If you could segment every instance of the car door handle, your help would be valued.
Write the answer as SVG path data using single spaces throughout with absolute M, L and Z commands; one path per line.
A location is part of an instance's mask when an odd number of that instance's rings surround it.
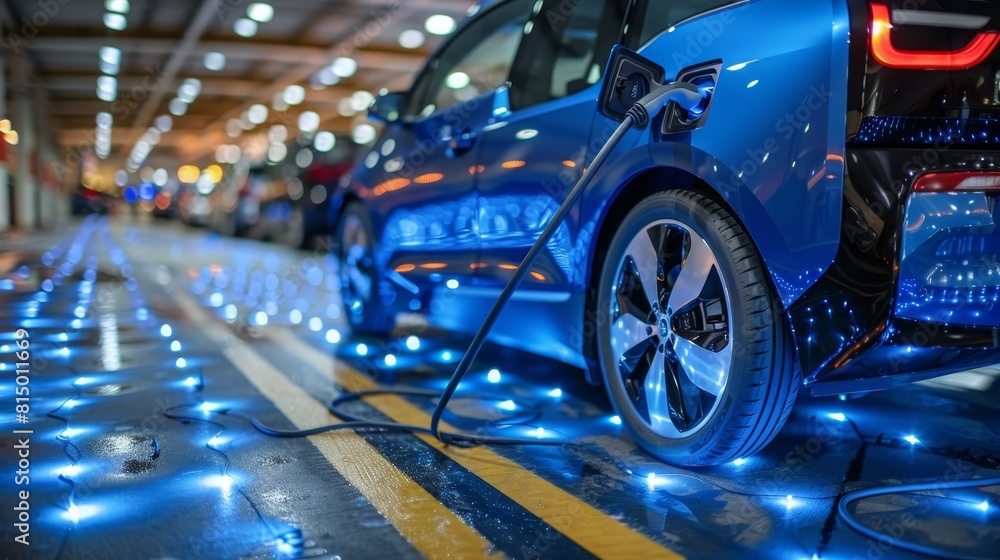
M 452 136 L 442 139 L 448 147 L 449 151 L 449 155 L 457 155 L 465 152 L 469 150 L 474 146 L 476 135 L 471 129 L 455 129 Z

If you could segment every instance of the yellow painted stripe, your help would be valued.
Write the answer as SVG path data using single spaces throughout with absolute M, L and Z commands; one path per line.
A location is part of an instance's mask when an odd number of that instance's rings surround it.
M 429 436 L 418 436 L 426 442 L 498 490 L 591 553 L 600 558 L 653 558 L 678 559 L 682 557 L 622 523 L 517 464 L 483 447 L 463 448 L 448 446 Z M 289 330 L 282 327 L 269 327 L 266 335 L 291 353 L 317 370 L 330 373 L 341 386 L 351 392 L 376 388 L 377 384 L 352 368 L 302 341 Z M 387 395 L 366 398 L 366 402 L 397 422 L 428 426 L 431 416 L 402 397 Z
M 361 437 L 349 431 L 332 434 L 321 434 L 308 438 L 336 470 L 368 499 L 371 504 L 390 522 L 411 545 L 428 558 L 463 558 L 504 557 L 495 552 L 492 544 L 419 485 L 403 473 Z M 270 400 L 298 430 L 336 421 L 323 406 L 297 385 L 292 382 L 247 344 L 207 316 L 190 297 L 175 290 L 174 296 L 179 305 L 201 330 L 222 348 L 223 353 L 256 388 L 263 395 Z

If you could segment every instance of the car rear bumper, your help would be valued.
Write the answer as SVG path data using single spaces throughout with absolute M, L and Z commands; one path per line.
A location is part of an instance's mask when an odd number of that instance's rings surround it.
M 847 151 L 843 229 L 837 258 L 828 272 L 788 309 L 806 384 L 815 395 L 869 391 L 1000 362 L 1000 229 L 995 194 L 975 193 L 912 192 L 915 180 L 928 172 L 1000 168 L 1000 152 L 939 143 L 929 147 L 899 147 L 868 144 L 856 140 Z
M 913 193 L 907 201 L 895 311 L 897 317 L 947 325 L 991 328 L 1000 326 L 1000 232 L 996 202 L 999 195 L 988 195 L 984 192 L 963 192 L 959 193 Z

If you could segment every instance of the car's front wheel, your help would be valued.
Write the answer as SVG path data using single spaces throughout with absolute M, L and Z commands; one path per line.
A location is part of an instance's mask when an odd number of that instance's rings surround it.
M 717 464 L 752 454 L 770 442 L 786 420 L 796 396 L 800 378 L 782 312 L 776 302 L 757 251 L 742 226 L 723 207 L 697 192 L 674 190 L 654 194 L 636 205 L 621 223 L 608 248 L 600 276 L 596 306 L 598 346 L 604 380 L 615 409 L 642 447 L 661 460 L 680 465 L 697 466 Z

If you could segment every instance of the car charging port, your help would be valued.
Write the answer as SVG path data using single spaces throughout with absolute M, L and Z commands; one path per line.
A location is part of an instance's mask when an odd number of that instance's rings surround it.
M 607 77 L 602 88 L 599 107 L 601 114 L 619 121 L 623 121 L 627 113 L 648 95 L 667 85 L 677 84 L 696 91 L 701 98 L 695 106 L 675 101 L 667 101 L 664 110 L 648 115 L 649 119 L 656 123 L 654 119 L 663 116 L 659 126 L 659 132 L 664 135 L 690 131 L 703 126 L 708 117 L 712 99 L 720 75 L 721 61 L 717 60 L 684 69 L 679 74 L 677 80 L 668 83 L 664 69 L 654 62 L 622 46 L 617 46 L 612 52 L 606 72 Z
M 708 117 L 722 62 L 717 61 L 682 70 L 678 75 L 677 81 L 689 83 L 697 87 L 703 98 L 697 107 L 689 110 L 681 107 L 675 103 L 668 104 L 662 127 L 662 134 L 670 134 L 686 132 L 699 128 L 704 125 Z
M 665 71 L 661 66 L 619 45 L 612 51 L 607 70 L 607 77 L 602 88 L 599 110 L 601 114 L 619 121 L 624 120 L 628 111 L 655 88 L 665 83 Z

